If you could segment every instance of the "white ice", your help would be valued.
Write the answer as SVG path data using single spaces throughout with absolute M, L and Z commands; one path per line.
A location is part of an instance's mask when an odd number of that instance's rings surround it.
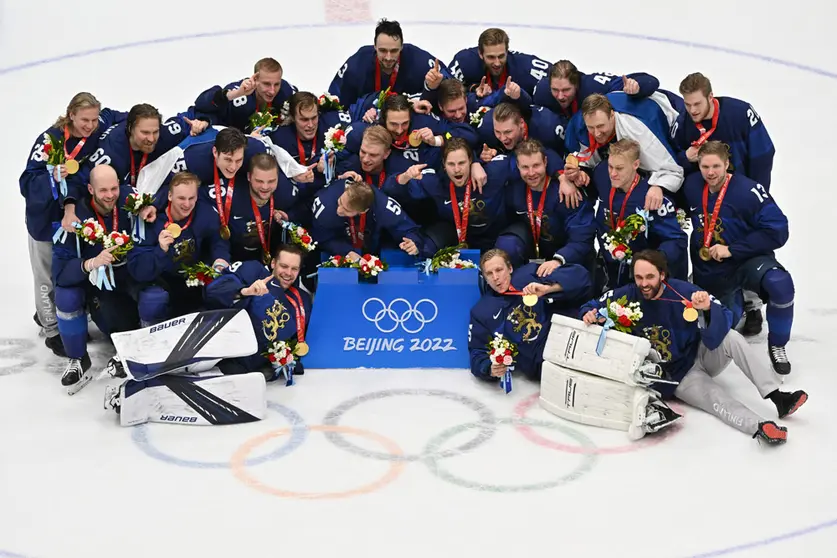
M 672 557 L 676 556 L 831 557 L 837 552 L 835 493 L 835 377 L 828 346 L 837 312 L 833 290 L 835 197 L 827 163 L 835 152 L 833 99 L 837 96 L 837 69 L 833 6 L 810 0 L 795 2 L 642 2 L 550 3 L 534 0 L 463 2 L 428 0 L 421 2 L 236 3 L 150 0 L 140 2 L 0 2 L 0 177 L 6 188 L 1 287 L 5 294 L 0 335 L 0 556 L 57 557 L 456 556 L 530 556 Z M 683 426 L 658 444 L 589 458 L 572 450 L 574 432 L 589 437 L 599 449 L 628 444 L 623 434 L 563 422 L 535 406 L 528 417 L 552 424 L 534 429 L 549 447 L 534 444 L 512 426 L 501 423 L 494 437 L 470 451 L 438 460 L 438 468 L 484 489 L 456 485 L 437 475 L 427 462 L 389 463 L 355 455 L 333 445 L 314 427 L 297 450 L 278 460 L 247 468 L 248 485 L 226 466 L 247 441 L 290 424 L 273 411 L 263 422 L 241 426 L 206 428 L 155 424 L 139 430 L 119 427 L 115 416 L 102 409 L 103 381 L 69 398 L 58 382 L 64 363 L 46 350 L 31 319 L 34 309 L 21 198 L 16 185 L 34 138 L 62 112 L 72 94 L 89 89 L 108 106 L 123 109 L 148 101 L 169 115 L 188 106 L 203 88 L 246 76 L 257 58 L 273 55 L 283 63 L 286 77 L 302 89 L 323 92 L 346 57 L 372 38 L 375 18 L 400 19 L 408 39 L 448 61 L 457 49 L 473 45 L 481 29 L 496 24 L 510 32 L 513 48 L 553 60 L 569 57 L 584 71 L 653 72 L 672 91 L 686 74 L 700 70 L 712 79 L 716 92 L 753 102 L 778 148 L 771 192 L 789 217 L 793 234 L 778 257 L 794 275 L 797 290 L 795 331 L 788 350 L 795 369 L 785 386 L 809 390 L 810 402 L 787 422 L 790 442 L 781 448 L 766 448 L 702 412 L 687 408 Z M 309 425 L 320 425 L 329 411 L 347 400 L 382 390 L 441 390 L 474 399 L 501 418 L 513 417 L 516 406 L 537 392 L 538 386 L 519 379 L 511 396 L 476 381 L 464 370 L 319 370 L 298 378 L 297 386 L 269 385 L 268 400 L 293 410 Z M 353 433 L 346 440 L 373 451 L 397 451 L 380 447 L 382 435 L 406 454 L 421 454 L 434 438 L 446 450 L 475 439 L 479 431 L 460 431 L 444 443 L 442 432 L 480 418 L 461 403 L 440 397 L 402 395 L 367 402 L 348 410 L 339 425 L 371 432 L 372 440 Z M 752 408 L 771 418 L 776 414 L 733 367 L 720 380 Z M 185 467 L 150 457 L 134 439 L 144 437 L 158 450 L 177 459 L 220 463 L 215 469 Z M 531 485 L 559 480 L 579 468 L 582 473 L 554 488 L 507 493 L 486 490 L 485 485 Z M 356 25 L 326 25 L 341 5 L 355 5 Z M 277 436 L 252 449 L 255 457 L 279 448 L 289 436 Z M 95 367 L 103 366 L 109 354 L 100 340 L 90 346 Z M 277 493 L 351 493 L 343 498 L 302 498 Z M 144 44 L 77 56 L 73 53 L 138 42 Z M 767 360 L 765 334 L 752 347 Z M 154 44 L 145 41 L 186 35 L 186 39 Z M 65 54 L 65 60 L 32 65 Z

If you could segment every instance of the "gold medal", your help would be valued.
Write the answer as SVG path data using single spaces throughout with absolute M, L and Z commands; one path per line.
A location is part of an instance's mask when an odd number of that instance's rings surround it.
M 182 231 L 181 227 L 175 223 L 171 223 L 165 228 L 171 235 L 175 240 L 179 237 Z
M 64 164 L 68 174 L 72 175 L 76 174 L 79 170 L 79 162 L 74 159 L 67 159 Z
M 522 297 L 523 304 L 528 307 L 531 307 L 538 303 L 538 296 L 534 294 L 527 294 Z
M 220 230 L 220 234 L 221 238 L 225 240 L 229 240 L 231 235 L 230 229 L 227 225 L 223 225 Z
M 298 356 L 302 357 L 308 354 L 309 350 L 308 344 L 303 341 L 297 343 L 293 352 Z
M 690 306 L 685 308 L 683 312 L 683 316 L 684 320 L 691 323 L 697 320 L 698 316 L 698 311 L 694 307 Z
M 709 248 L 705 246 L 702 246 L 699 251 L 699 256 L 702 260 L 707 262 L 711 260 L 712 259 L 711 257 Z
M 421 145 L 422 143 L 422 139 L 419 134 L 415 131 L 414 131 L 410 133 L 409 138 L 409 144 L 413 147 L 417 147 Z
M 579 165 L 579 161 L 577 157 L 573 154 L 568 154 L 565 160 L 565 167 L 574 168 L 578 168 Z

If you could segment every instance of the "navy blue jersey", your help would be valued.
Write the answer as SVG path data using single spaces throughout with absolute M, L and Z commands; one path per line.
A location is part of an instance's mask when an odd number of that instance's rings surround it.
M 103 132 L 99 139 L 98 147 L 88 160 L 83 171 L 89 176 L 89 171 L 96 165 L 107 164 L 114 168 L 120 182 L 134 185 L 140 170 L 146 165 L 151 163 L 190 136 L 190 125 L 185 122 L 183 116 L 178 115 L 162 123 L 158 142 L 152 152 L 147 154 L 131 149 L 127 129 L 127 122 L 123 122 L 110 127 Z
M 146 240 L 137 245 L 129 252 L 128 263 L 129 272 L 134 279 L 141 282 L 151 282 L 161 278 L 170 283 L 185 282 L 185 277 L 178 273 L 183 265 L 190 266 L 202 261 L 210 266 L 217 260 L 230 261 L 230 243 L 219 236 L 220 224 L 218 216 L 208 205 L 197 203 L 191 217 L 174 222 L 181 226 L 181 234 L 166 251 L 161 249 L 157 239 L 167 222 L 166 213 L 160 213 L 146 235 Z M 208 260 L 200 260 L 203 253 L 208 253 Z
M 467 228 L 466 243 L 472 247 L 481 247 L 493 245 L 500 233 L 508 224 L 505 187 L 508 179 L 508 160 L 499 160 L 488 163 L 484 166 L 488 179 L 481 192 L 471 190 Z M 425 169 L 420 180 L 412 180 L 403 186 L 394 181 L 396 187 L 404 190 L 400 195 L 418 199 L 429 198 L 433 200 L 439 219 L 451 223 L 455 223 L 450 186 L 452 182 L 443 170 L 438 173 L 433 169 Z M 466 195 L 466 188 L 471 188 L 470 183 L 462 187 L 454 187 L 455 198 L 459 209 L 460 219 L 464 219 L 464 203 Z M 399 194 L 390 194 L 397 198 Z
M 239 87 L 243 79 L 228 84 L 224 89 L 216 85 L 201 93 L 195 101 L 195 111 L 208 116 L 212 124 L 233 127 L 245 132 L 252 131 L 249 122 L 252 115 L 259 110 L 263 111 L 269 107 L 272 112 L 279 116 L 283 105 L 298 89 L 283 79 L 279 91 L 270 104 L 257 103 L 255 91 L 249 95 L 228 100 L 223 92 L 225 90 L 233 90 Z
M 486 380 L 494 379 L 490 374 L 489 350 L 488 345 L 496 333 L 500 333 L 507 340 L 516 345 L 518 352 L 514 365 L 516 369 L 533 378 L 539 378 L 543 357 L 543 352 L 551 324 L 551 315 L 546 298 L 540 298 L 533 307 L 522 305 L 522 296 L 499 294 L 490 288 L 470 311 L 469 338 L 470 370 L 474 376 Z M 537 277 L 538 264 L 527 264 L 513 271 L 510 285 L 520 291 L 532 282 L 550 285 L 561 284 L 562 291 L 548 295 L 557 307 L 577 307 L 583 303 L 582 298 L 588 296 L 591 285 L 589 274 L 584 267 L 576 265 L 565 265 L 559 267 L 546 277 Z
M 592 94 L 605 94 L 624 90 L 624 83 L 622 76 L 605 72 L 586 74 L 580 72 L 580 83 L 571 106 L 563 110 L 551 92 L 550 80 L 548 73 L 537 83 L 533 95 L 533 103 L 548 109 L 567 118 L 571 118 L 580 108 L 584 100 Z M 637 81 L 640 89 L 638 93 L 630 96 L 636 98 L 643 98 L 648 97 L 658 90 L 660 84 L 657 78 L 646 73 L 630 73 L 626 77 Z
M 74 203 L 88 195 L 87 187 L 89 175 L 82 172 L 66 177 L 68 192 L 65 199 L 61 198 L 59 182 L 54 185 L 59 198 L 53 196 L 52 186 L 46 166 L 47 157 L 44 151 L 45 142 L 44 135 L 48 134 L 60 141 L 64 136 L 64 130 L 52 126 L 39 135 L 33 144 L 26 167 L 19 179 L 20 194 L 25 198 L 25 210 L 27 230 L 32 238 L 39 241 L 50 241 L 53 233 L 53 223 L 61 221 L 63 216 L 61 207 L 64 202 Z M 71 154 L 84 138 L 84 145 L 74 158 L 82 165 L 96 152 L 102 130 L 125 120 L 127 114 L 106 108 L 100 111 L 98 128 L 87 138 L 70 137 L 66 142 L 66 151 Z
M 82 267 L 83 261 L 96 257 L 102 250 L 102 244 L 96 244 L 92 245 L 80 239 L 74 234 L 68 234 L 53 246 L 52 269 L 53 284 L 62 287 L 73 287 L 84 286 L 88 280 L 88 274 Z M 115 206 L 115 218 L 113 211 L 98 215 L 104 223 L 105 235 L 115 230 L 130 236 L 131 226 L 130 217 L 123 209 L 126 197 L 132 191 L 127 187 L 123 187 Z M 90 218 L 98 220 L 97 215 L 92 206 L 92 201 L 89 197 L 77 202 L 75 209 L 80 224 Z M 115 261 L 112 265 L 116 281 L 116 288 L 126 287 L 126 281 L 120 281 L 121 276 L 127 275 L 126 266 L 127 258 Z
M 240 291 L 258 280 L 263 280 L 271 275 L 271 271 L 259 262 L 253 261 L 233 263 L 216 279 L 207 286 L 205 292 L 206 301 L 211 307 L 241 308 L 245 310 L 251 320 L 258 344 L 259 351 L 251 356 L 238 359 L 249 370 L 257 370 L 270 362 L 262 355 L 275 341 L 298 341 L 297 313 L 295 307 L 288 299 L 292 296 L 294 301 L 303 300 L 299 315 L 304 323 L 302 328 L 303 332 L 307 331 L 312 309 L 312 299 L 306 291 L 293 287 L 292 294 L 282 288 L 278 281 L 272 279 L 267 283 L 268 293 L 261 296 L 241 296 Z
M 362 47 L 346 61 L 344 65 L 338 70 L 329 87 L 329 93 L 338 96 L 342 104 L 347 107 L 355 103 L 364 95 L 385 90 L 390 86 L 391 76 L 380 70 L 380 79 L 376 80 L 377 54 L 373 45 L 367 45 Z M 428 71 L 435 66 L 436 57 L 416 46 L 409 43 L 404 43 L 391 91 L 411 96 L 420 95 L 425 89 L 424 78 Z M 444 77 L 452 77 L 446 66 L 440 62 L 440 69 Z
M 650 213 L 648 226 L 648 235 L 642 234 L 628 244 L 633 253 L 649 248 L 662 251 L 666 255 L 671 273 L 683 274 L 688 268 L 687 235 L 681 228 L 677 219 L 674 203 L 669 197 L 664 196 L 662 206 L 656 211 Z M 611 231 L 611 222 L 627 217 L 644 208 L 649 185 L 647 179 L 641 177 L 626 203 L 626 193 L 617 188 L 612 188 L 606 164 L 601 164 L 594 171 L 592 183 L 599 200 L 596 216 L 596 225 L 598 238 Z M 611 274 L 618 272 L 619 262 L 613 259 L 600 240 L 600 253 Z M 612 208 L 611 214 L 611 193 L 613 193 Z M 625 272 L 624 277 L 629 277 Z
M 245 183 L 239 188 L 235 188 L 232 201 L 229 224 L 231 234 L 229 242 L 232 261 L 262 260 L 265 254 L 270 254 L 271 243 L 276 244 L 277 235 L 281 235 L 281 229 L 275 221 L 268 202 L 254 210 L 249 186 Z M 274 210 L 278 210 L 289 204 L 294 205 L 289 196 L 295 192 L 295 187 L 285 178 L 286 183 L 283 188 L 278 188 L 274 194 Z M 265 251 L 259 234 L 256 214 L 261 220 L 264 239 L 268 249 Z
M 565 151 L 564 140 L 569 119 L 539 107 L 532 107 L 532 112 L 526 120 L 526 137 L 537 139 L 546 147 L 563 155 Z M 476 128 L 480 148 L 485 144 L 501 153 L 507 153 L 502 144 L 496 137 L 493 122 L 493 108 L 491 108 L 483 116 Z
M 547 175 L 552 177 L 546 190 L 539 239 L 540 257 L 545 258 L 557 257 L 567 263 L 587 264 L 593 253 L 593 243 L 596 230 L 592 206 L 586 199 L 576 208 L 568 208 L 565 203 L 559 200 L 559 183 L 556 177 L 558 172 L 564 168 L 561 159 L 555 152 L 547 150 Z M 536 219 L 543 191 L 532 191 L 532 214 L 528 209 L 527 187 L 521 178 L 514 158 L 505 158 L 508 162 L 507 207 L 514 220 L 524 222 L 531 229 L 531 220 Z
M 694 278 L 696 282 L 714 290 L 723 287 L 728 287 L 729 280 L 743 263 L 756 256 L 773 255 L 775 250 L 783 246 L 788 240 L 789 230 L 787 217 L 762 185 L 740 174 L 732 174 L 709 245 L 720 244 L 728 246 L 732 256 L 719 262 L 712 260 L 705 262 L 699 258 L 698 252 L 704 241 L 704 219 L 703 196 L 705 183 L 700 173 L 693 173 L 684 184 L 684 192 L 689 208 L 694 231 L 691 236 L 690 247 Z M 707 211 L 711 220 L 719 193 L 709 191 L 707 198 Z
M 389 197 L 377 188 L 373 188 L 374 196 L 373 204 L 366 213 L 350 219 L 337 215 L 337 201 L 345 190 L 345 180 L 337 180 L 324 189 L 316 196 L 312 205 L 313 222 L 311 232 L 313 239 L 318 242 L 320 248 L 326 255 L 345 255 L 351 251 L 379 254 L 381 245 L 381 234 L 386 230 L 399 244 L 404 237 L 414 241 L 422 257 L 429 257 L 433 255 L 424 252 L 426 243 L 417 225 L 409 218 L 395 199 Z M 350 220 L 357 234 L 354 240 L 351 234 Z
M 721 141 L 730 146 L 730 153 L 733 172 L 740 173 L 754 180 L 769 191 L 775 148 L 762 120 L 749 103 L 730 97 L 716 97 L 719 106 L 717 127 L 708 139 Z M 683 113 L 674 136 L 674 141 L 678 150 L 677 160 L 687 173 L 698 172 L 697 164 L 689 162 L 685 153 L 700 136 L 701 132 L 688 114 Z M 712 127 L 712 117 L 700 123 L 708 132 Z
M 479 85 L 483 77 L 487 78 L 487 82 L 495 91 L 505 87 L 505 80 L 501 82 L 492 76 L 480 56 L 478 47 L 472 47 L 458 52 L 449 65 L 450 72 L 468 88 Z M 539 80 L 548 75 L 550 63 L 536 56 L 515 51 L 508 51 L 504 75 L 511 77 L 514 82 L 520 85 L 522 89 L 531 95 Z
M 712 296 L 709 311 L 699 311 L 700 319 L 688 323 L 683 316 L 684 305 L 677 293 L 690 301 L 692 294 L 703 289 L 696 285 L 676 279 L 668 279 L 668 286 L 657 300 L 645 300 L 639 288 L 633 283 L 608 292 L 584 305 L 579 312 L 579 319 L 590 310 L 598 310 L 605 307 L 609 301 L 614 302 L 624 296 L 628 303 L 639 301 L 642 317 L 630 334 L 649 339 L 653 350 L 657 351 L 664 361 L 661 366 L 671 380 L 680 382 L 693 366 L 701 342 L 710 350 L 718 348 L 732 327 L 732 313 Z M 677 386 L 668 384 L 652 384 L 665 397 L 671 397 Z

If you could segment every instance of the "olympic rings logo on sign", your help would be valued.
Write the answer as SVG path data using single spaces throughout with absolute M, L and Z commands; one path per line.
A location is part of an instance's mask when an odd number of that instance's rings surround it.
M 400 326 L 405 333 L 412 334 L 417 334 L 429 323 L 434 321 L 438 315 L 438 307 L 432 300 L 425 298 L 419 300 L 413 305 L 404 298 L 393 299 L 387 306 L 382 299 L 374 297 L 366 300 L 362 307 L 362 314 L 367 321 L 372 322 L 381 333 L 392 333 Z M 368 307 L 373 302 L 375 307 L 380 306 L 373 315 L 370 315 Z M 415 329 L 411 329 L 407 324 L 413 322 L 419 325 Z M 428 314 L 432 310 L 432 316 L 425 315 L 421 308 L 423 304 Z M 396 303 L 403 303 L 404 307 Z

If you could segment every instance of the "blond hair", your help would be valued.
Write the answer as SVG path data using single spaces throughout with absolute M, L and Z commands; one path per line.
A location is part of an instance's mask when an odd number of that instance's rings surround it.
M 371 185 L 364 182 L 351 179 L 346 179 L 345 186 L 345 192 L 347 195 L 347 205 L 353 210 L 359 212 L 364 212 L 368 210 L 374 201 L 374 193 Z
M 97 100 L 95 96 L 87 92 L 80 92 L 75 95 L 67 106 L 66 113 L 58 118 L 52 127 L 61 129 L 70 124 L 71 122 L 70 116 L 81 110 L 95 108 L 101 112 L 101 103 Z
M 612 105 L 606 96 L 599 94 L 591 94 L 582 102 L 581 111 L 583 117 L 591 115 L 598 111 L 602 111 L 609 116 L 613 111 Z
M 366 141 L 383 146 L 386 148 L 390 148 L 393 141 L 393 137 L 390 131 L 380 125 L 373 125 L 364 130 L 362 141 Z
M 505 251 L 496 247 L 485 252 L 480 259 L 479 265 L 480 271 L 484 271 L 484 267 L 487 262 L 488 261 L 496 257 L 499 257 L 503 259 L 507 267 L 511 267 L 511 260 L 509 254 Z
M 713 140 L 705 143 L 698 149 L 698 160 L 707 155 L 717 155 L 722 161 L 727 162 L 730 158 L 730 147 L 721 141 Z
M 609 148 L 609 157 L 618 156 L 623 156 L 632 162 L 638 160 L 640 156 L 640 144 L 636 141 L 628 138 L 624 138 L 611 144 Z

